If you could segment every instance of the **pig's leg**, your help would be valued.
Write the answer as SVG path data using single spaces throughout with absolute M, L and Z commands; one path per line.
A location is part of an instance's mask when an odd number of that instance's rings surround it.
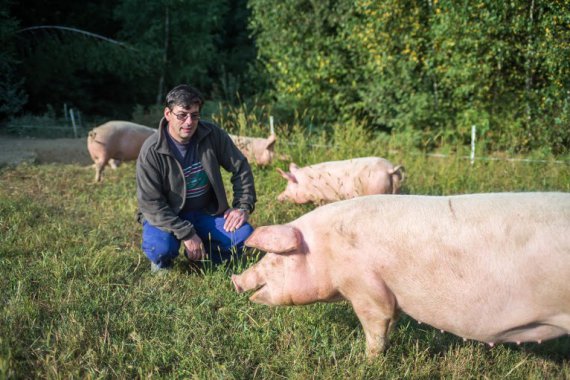
M 367 354 L 370 357 L 375 357 L 380 353 L 385 351 L 389 340 L 389 335 L 395 324 L 397 319 L 396 303 L 394 295 L 382 284 L 381 288 L 368 289 L 363 293 L 355 294 L 354 297 L 347 297 L 351 302 L 354 310 L 362 325 L 366 336 Z
M 106 164 L 108 159 L 106 158 L 104 154 L 100 154 L 100 152 L 97 148 L 88 147 L 89 153 L 94 163 L 93 165 L 95 168 L 95 182 L 100 182 L 103 169 Z
M 100 182 L 101 180 L 101 178 L 102 172 L 106 164 L 99 161 L 95 165 L 96 172 L 95 179 L 96 182 Z
M 115 159 L 110 159 L 109 162 L 109 164 L 112 169 L 116 169 L 120 166 L 121 162 L 121 160 Z
M 95 180 L 96 182 L 100 182 L 102 177 L 102 173 L 109 159 L 105 156 L 96 159 L 95 163 L 95 167 L 96 171 Z

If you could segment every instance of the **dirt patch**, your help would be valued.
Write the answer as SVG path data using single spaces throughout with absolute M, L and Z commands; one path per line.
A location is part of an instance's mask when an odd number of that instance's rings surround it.
M 55 139 L 21 138 L 2 135 L 0 138 L 0 166 L 9 165 L 17 165 L 24 162 L 45 164 L 43 163 L 61 163 L 70 164 L 91 165 L 92 161 L 87 150 L 87 143 L 85 138 L 63 138 Z

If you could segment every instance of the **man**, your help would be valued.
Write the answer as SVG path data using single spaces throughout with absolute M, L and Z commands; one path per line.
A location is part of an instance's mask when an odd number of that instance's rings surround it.
M 253 232 L 252 226 L 247 222 L 256 202 L 256 196 L 252 171 L 246 159 L 232 141 L 228 134 L 215 124 L 200 120 L 200 112 L 203 105 L 203 98 L 195 88 L 183 84 L 172 89 L 166 96 L 166 107 L 157 132 L 145 141 L 139 154 L 136 171 L 139 218 L 143 225 L 142 249 L 151 262 L 152 271 L 170 268 L 179 251 L 182 241 L 186 257 L 191 261 L 208 259 L 217 264 L 230 258 L 233 252 L 240 256 L 246 238 Z M 232 173 L 233 201 L 230 208 L 225 192 L 220 167 Z

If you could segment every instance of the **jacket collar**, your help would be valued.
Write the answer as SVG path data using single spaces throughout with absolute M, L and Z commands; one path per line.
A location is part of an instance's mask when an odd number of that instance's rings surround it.
M 163 154 L 171 155 L 170 147 L 169 146 L 166 135 L 168 126 L 167 120 L 163 117 L 159 124 L 158 132 L 159 136 L 156 144 L 157 152 Z M 195 133 L 196 140 L 198 143 L 203 139 L 209 134 L 211 133 L 211 127 L 206 123 L 199 121 L 198 127 Z

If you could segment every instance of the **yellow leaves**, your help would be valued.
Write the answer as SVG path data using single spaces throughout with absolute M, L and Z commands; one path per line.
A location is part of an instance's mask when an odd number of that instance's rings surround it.
M 411 60 L 417 63 L 419 62 L 419 59 L 416 52 L 414 50 L 410 49 L 410 47 L 411 46 L 407 45 L 406 46 L 402 52 L 403 55 L 408 55 Z
M 327 57 L 324 58 L 320 55 L 318 55 L 317 59 L 318 65 L 318 69 L 321 70 L 327 66 L 331 65 L 330 64 L 330 59 Z
M 381 55 L 377 55 L 373 57 L 372 62 L 373 67 L 378 71 L 381 72 L 385 69 L 386 65 L 385 61 Z
M 377 16 L 378 12 L 377 10 L 371 9 L 364 9 L 362 13 L 367 16 L 372 17 L 370 18 L 375 18 Z
M 366 8 L 370 7 L 373 3 L 371 0 L 363 0 L 365 1 L 361 1 L 359 5 L 361 7 Z

